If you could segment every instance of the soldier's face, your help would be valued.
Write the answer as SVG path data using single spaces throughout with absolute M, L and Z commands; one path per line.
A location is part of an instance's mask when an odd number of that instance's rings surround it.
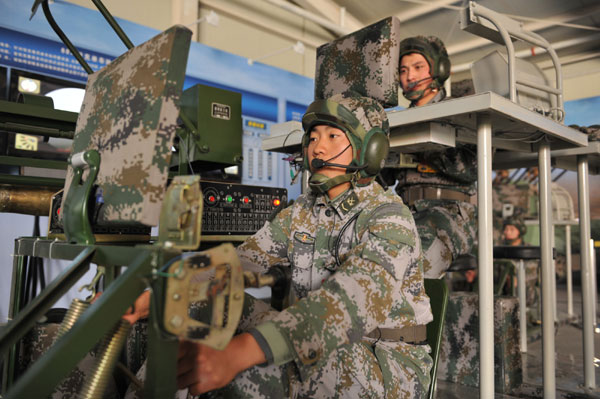
M 504 234 L 505 239 L 510 240 L 515 240 L 520 237 L 519 236 L 520 232 L 519 232 L 518 228 L 513 225 L 507 224 L 504 228 L 503 234 Z
M 317 125 L 311 130 L 307 153 L 310 165 L 313 159 L 319 159 L 333 163 L 347 165 L 351 163 L 352 159 L 352 148 L 346 135 L 341 129 L 326 125 Z M 345 168 L 326 166 L 318 170 L 319 173 L 329 177 L 334 177 L 340 175 L 345 174 Z
M 420 90 L 425 90 L 426 93 L 432 89 L 428 87 L 432 79 L 431 77 L 429 64 L 424 56 L 418 53 L 412 53 L 403 56 L 400 62 L 400 84 L 405 92 Z

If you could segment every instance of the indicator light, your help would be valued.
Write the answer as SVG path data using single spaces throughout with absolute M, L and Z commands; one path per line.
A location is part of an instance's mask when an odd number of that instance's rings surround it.
M 208 201 L 211 203 L 214 203 L 216 200 L 215 196 L 211 195 L 208 197 Z
M 250 201 L 248 197 L 243 197 L 243 203 L 248 204 Z
M 277 198 L 273 200 L 273 205 L 276 207 L 278 207 L 281 203 L 280 199 Z
M 233 197 L 231 195 L 227 195 L 226 198 L 226 202 L 230 203 L 233 202 Z

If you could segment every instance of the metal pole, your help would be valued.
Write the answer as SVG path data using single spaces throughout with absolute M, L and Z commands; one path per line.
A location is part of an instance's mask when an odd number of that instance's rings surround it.
M 492 154 L 491 147 L 492 132 L 491 117 L 487 114 L 479 114 L 477 118 L 478 196 L 478 239 L 479 243 L 478 254 L 479 290 L 480 363 L 480 399 L 487 399 L 494 396 L 494 317 L 493 294 L 493 239 L 491 169 Z
M 557 296 L 556 291 L 556 282 L 557 278 L 556 271 L 556 261 L 553 257 L 551 261 L 552 271 L 552 296 L 553 314 L 554 322 L 558 323 Z M 553 224 L 551 224 L 551 231 L 550 240 L 551 244 L 550 248 L 555 248 L 555 229 Z M 550 210 L 552 210 L 552 206 L 550 201 Z M 547 181 L 550 182 L 550 180 Z
M 519 303 L 520 319 L 519 321 L 520 325 L 520 343 L 522 353 L 527 353 L 527 318 L 526 295 L 526 277 L 524 261 L 523 259 L 520 259 L 518 269 L 518 280 L 517 284 L 518 292 Z
M 594 328 L 595 329 L 597 325 L 597 284 L 596 265 L 594 247 L 594 240 L 590 238 L 590 259 L 591 285 L 593 301 L 592 304 L 592 313 L 593 317 L 592 320 Z
M 572 281 L 572 261 L 571 238 L 571 230 L 570 225 L 566 224 L 565 227 L 565 244 L 567 275 L 566 273 L 567 283 L 567 297 L 568 317 L 570 320 L 573 316 L 573 304 Z
M 552 225 L 550 176 L 550 146 L 548 142 L 542 141 L 539 148 L 539 176 L 540 232 L 541 254 L 542 288 L 542 334 L 543 356 L 543 377 L 544 399 L 554 399 L 556 394 L 555 381 L 555 352 L 554 329 L 554 308 L 552 292 L 553 282 L 556 278 L 553 274 L 551 237 Z
M 591 261 L 590 256 L 590 241 L 591 229 L 590 216 L 588 160 L 586 155 L 577 157 L 578 169 L 578 185 L 579 207 L 581 272 L 582 299 L 583 339 L 584 377 L 584 383 L 586 388 L 595 389 L 596 385 L 595 381 L 594 352 L 594 326 L 593 301 Z

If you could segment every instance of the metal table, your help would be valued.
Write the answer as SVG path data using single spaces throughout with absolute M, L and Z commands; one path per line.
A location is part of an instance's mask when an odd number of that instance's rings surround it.
M 596 388 L 594 364 L 594 328 L 596 314 L 595 309 L 595 289 L 594 266 L 591 261 L 591 223 L 589 193 L 589 174 L 600 174 L 600 142 L 589 142 L 586 147 L 556 150 L 551 152 L 553 166 L 572 171 L 577 171 L 578 177 L 578 190 L 581 264 L 582 302 L 584 369 L 584 380 L 585 388 Z M 531 166 L 533 159 L 531 154 L 521 154 L 507 153 L 498 155 L 493 163 L 500 168 L 511 165 L 520 167 Z
M 489 398 L 494 396 L 493 289 L 493 234 L 492 211 L 492 147 L 509 150 L 513 152 L 537 153 L 540 173 L 540 216 L 543 313 L 542 311 L 544 365 L 543 369 L 544 391 L 545 397 L 555 397 L 554 318 L 551 304 L 552 260 L 551 231 L 552 223 L 550 188 L 550 146 L 557 149 L 587 146 L 587 135 L 527 109 L 495 93 L 487 92 L 404 110 L 387 112 L 391 128 L 390 145 L 401 152 L 414 152 L 442 146 L 454 146 L 456 141 L 477 144 L 478 168 L 478 231 L 480 343 L 480 398 Z M 272 151 L 284 151 L 300 144 L 301 134 L 293 134 L 299 125 L 289 121 L 285 130 L 289 133 L 264 140 L 262 149 Z M 589 222 L 585 231 L 589 232 Z

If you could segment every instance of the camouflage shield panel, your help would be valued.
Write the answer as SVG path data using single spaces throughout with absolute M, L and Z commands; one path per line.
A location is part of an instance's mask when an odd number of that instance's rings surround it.
M 479 387 L 479 299 L 477 293 L 467 292 L 455 292 L 450 295 L 446 315 L 438 368 L 438 379 L 475 387 Z M 494 338 L 495 388 L 496 392 L 511 393 L 521 386 L 523 369 L 519 341 L 519 307 L 517 298 L 496 296 L 494 300 Z
M 386 107 L 398 106 L 398 92 L 400 36 L 400 21 L 395 17 L 390 17 L 317 48 L 317 55 L 315 79 L 315 99 L 325 99 L 350 90 L 358 93 L 362 96 L 370 97 L 379 101 Z
M 71 154 L 93 149 L 100 153 L 101 162 L 97 180 L 96 202 L 101 204 L 95 223 L 100 225 L 137 224 L 152 226 L 158 224 L 161 204 L 165 190 L 182 89 L 192 32 L 183 26 L 175 26 L 144 43 L 131 49 L 104 68 L 89 76 L 83 104 L 78 119 Z M 70 165 L 64 187 L 67 193 L 74 173 Z

